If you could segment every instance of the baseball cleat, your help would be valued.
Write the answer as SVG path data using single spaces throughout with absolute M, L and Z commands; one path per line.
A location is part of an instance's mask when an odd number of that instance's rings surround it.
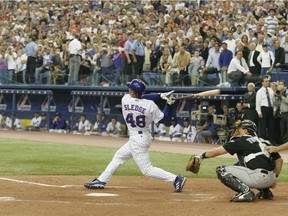
M 262 199 L 260 198 L 268 200 L 272 200 L 274 196 L 272 192 L 271 192 L 269 188 L 263 188 L 265 189 L 260 189 L 260 192 L 255 196 L 260 199 Z
M 173 184 L 175 189 L 174 192 L 177 193 L 181 192 L 183 188 L 186 181 L 186 178 L 181 176 L 177 176 L 174 182 L 174 184 Z
M 255 201 L 256 196 L 255 195 L 253 191 L 251 191 L 244 193 L 240 193 L 233 196 L 230 201 L 233 202 L 251 202 Z
M 104 188 L 106 184 L 105 182 L 100 181 L 96 178 L 91 182 L 85 183 L 84 186 L 85 187 L 89 189 L 104 189 Z

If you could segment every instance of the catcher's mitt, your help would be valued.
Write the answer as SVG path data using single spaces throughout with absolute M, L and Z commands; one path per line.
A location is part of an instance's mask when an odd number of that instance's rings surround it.
M 198 174 L 198 173 L 200 169 L 200 165 L 201 161 L 200 157 L 196 155 L 192 155 L 188 162 L 188 164 L 186 166 L 186 171 L 190 171 L 196 174 Z

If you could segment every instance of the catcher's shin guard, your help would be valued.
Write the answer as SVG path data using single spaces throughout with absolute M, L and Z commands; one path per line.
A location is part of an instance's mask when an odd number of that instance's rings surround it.
M 231 189 L 239 193 L 246 193 L 251 190 L 250 189 L 250 188 L 242 182 L 236 177 L 230 173 L 226 172 L 225 166 L 218 166 L 216 169 L 217 176 L 220 181 L 225 185 Z

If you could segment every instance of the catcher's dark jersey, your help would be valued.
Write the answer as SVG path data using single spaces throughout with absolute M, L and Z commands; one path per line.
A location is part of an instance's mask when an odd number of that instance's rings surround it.
M 270 171 L 274 170 L 275 166 L 275 165 L 274 161 L 281 157 L 278 153 L 274 153 L 270 154 L 270 157 L 265 156 L 267 155 L 262 154 L 258 155 L 253 159 L 251 159 L 246 163 L 244 159 L 246 155 L 247 156 L 252 154 L 256 154 L 262 152 L 261 148 L 259 144 L 260 139 L 258 137 L 249 135 L 245 135 L 237 137 L 232 137 L 227 143 L 223 145 L 223 147 L 226 151 L 232 155 L 237 154 L 239 161 L 237 165 L 246 167 L 252 170 L 259 168 L 261 168 Z M 265 141 L 265 145 L 268 141 Z M 267 152 L 265 153 L 269 155 Z

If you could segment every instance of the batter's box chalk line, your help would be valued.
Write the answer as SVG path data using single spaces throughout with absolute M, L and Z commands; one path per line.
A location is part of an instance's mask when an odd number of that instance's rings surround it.
M 0 177 L 0 181 L 1 180 L 12 182 L 24 184 L 34 185 L 46 187 L 62 188 L 76 187 L 80 187 L 81 186 L 82 188 L 82 185 L 55 185 L 40 183 L 36 182 L 32 182 L 23 180 L 20 180 L 8 178 Z

